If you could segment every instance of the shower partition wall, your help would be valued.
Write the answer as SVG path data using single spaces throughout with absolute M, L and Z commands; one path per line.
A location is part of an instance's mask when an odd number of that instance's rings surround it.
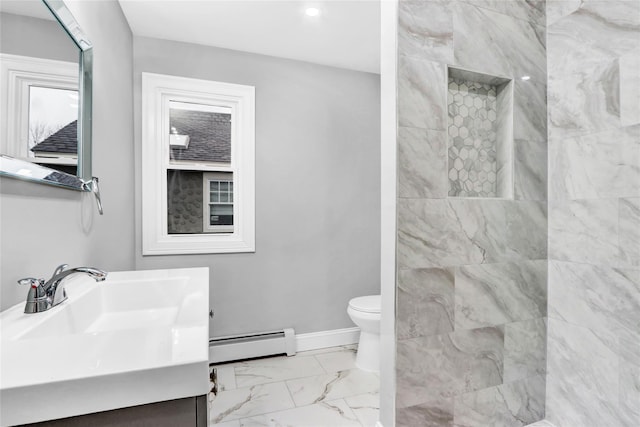
M 546 62 L 544 2 L 444 1 L 399 1 L 397 104 L 398 117 L 397 290 L 396 426 L 464 425 L 473 426 L 529 424 L 544 418 L 545 395 L 547 288 L 546 117 Z
M 548 366 L 546 408 L 547 419 L 558 426 L 610 426 L 633 427 L 640 425 L 640 263 L 640 1 L 596 1 L 568 2 L 548 1 L 549 139 L 549 283 Z
M 399 1 L 397 103 L 398 122 L 396 426 L 522 426 L 544 418 L 559 426 L 598 427 L 608 425 L 635 427 L 640 423 L 640 174 L 640 2 L 623 0 L 525 0 L 501 1 L 467 0 L 445 1 Z M 481 75 L 506 76 L 513 91 L 512 118 L 499 111 L 498 88 L 484 81 L 450 73 L 452 69 L 473 70 Z M 512 163 L 512 194 L 500 193 L 500 185 L 477 185 L 469 176 L 473 170 L 491 172 Z M 512 160 L 500 163 L 500 151 L 493 114 L 513 129 L 503 146 L 512 150 Z M 477 147 L 468 137 L 470 125 L 486 130 Z M 469 110 L 459 111 L 463 106 L 476 108 L 471 119 Z M 549 196 L 547 201 L 547 156 L 549 167 Z

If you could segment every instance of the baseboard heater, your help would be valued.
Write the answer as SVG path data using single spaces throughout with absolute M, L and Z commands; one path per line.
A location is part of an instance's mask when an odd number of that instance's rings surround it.
M 209 341 L 209 364 L 228 362 L 231 361 L 283 354 L 290 356 L 295 355 L 296 351 L 295 329 L 287 328 L 282 330 L 250 334 L 211 338 Z

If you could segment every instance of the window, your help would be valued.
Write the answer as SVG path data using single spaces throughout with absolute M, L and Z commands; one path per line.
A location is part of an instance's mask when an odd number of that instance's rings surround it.
M 152 74 L 143 72 L 143 136 L 142 140 L 143 238 L 143 255 L 199 253 L 250 252 L 255 251 L 254 222 L 254 87 Z
M 1 152 L 15 158 L 34 162 L 75 174 L 77 161 L 78 82 L 78 64 L 44 59 L 4 54 L 0 54 L 2 93 L 6 94 L 4 100 L 7 113 L 3 120 L 2 126 L 3 130 Z
M 203 229 L 206 232 L 233 232 L 233 195 L 233 181 L 232 174 L 226 173 L 220 174 L 210 173 L 203 175 L 205 192 L 205 199 L 203 216 L 204 220 Z

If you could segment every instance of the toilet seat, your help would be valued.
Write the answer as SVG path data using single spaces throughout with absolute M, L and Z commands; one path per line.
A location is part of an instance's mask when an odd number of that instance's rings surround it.
M 366 296 L 354 298 L 349 301 L 349 307 L 356 311 L 367 313 L 381 313 L 381 295 L 372 295 L 370 296 Z

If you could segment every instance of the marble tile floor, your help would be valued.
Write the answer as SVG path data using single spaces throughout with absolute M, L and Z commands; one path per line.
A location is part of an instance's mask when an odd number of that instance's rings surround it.
M 209 427 L 255 427 L 259 426 L 278 427 L 374 427 L 378 419 L 379 405 L 379 375 L 362 371 L 355 367 L 356 346 L 343 346 L 299 353 L 292 357 L 282 356 L 250 360 L 212 366 L 211 385 L 213 390 L 209 394 Z

